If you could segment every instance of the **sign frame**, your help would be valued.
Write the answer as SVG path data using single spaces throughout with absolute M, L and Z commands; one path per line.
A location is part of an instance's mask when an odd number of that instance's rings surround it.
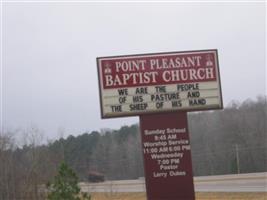
M 97 57 L 96 59 L 97 65 L 99 92 L 100 105 L 101 113 L 101 118 L 104 119 L 122 117 L 141 116 L 139 115 L 156 114 L 174 112 L 180 112 L 178 111 L 187 112 L 201 111 L 210 110 L 216 110 L 223 109 L 223 104 L 222 93 L 221 82 L 219 66 L 218 50 L 216 49 L 207 49 L 203 50 L 183 51 L 164 52 L 154 53 L 135 54 L 127 55 L 108 56 L 106 57 Z M 141 112 L 143 111 L 129 113 L 121 112 L 123 113 L 117 113 L 113 115 L 105 115 L 103 107 L 103 92 L 104 88 L 102 83 L 103 83 L 100 66 L 101 67 L 102 67 L 100 63 L 101 61 L 106 59 L 133 58 L 143 57 L 150 56 L 163 56 L 169 54 L 189 54 L 200 53 L 204 53 L 207 52 L 214 52 L 215 54 L 215 67 L 217 78 L 216 76 L 216 81 L 218 85 L 217 92 L 218 90 L 218 97 L 219 105 L 214 107 L 210 106 L 209 108 L 202 107 L 204 108 L 194 108 L 196 107 L 188 108 L 188 107 L 176 109 L 153 110 Z M 130 88 L 134 86 L 128 87 L 124 87 L 121 88 Z M 160 84 L 155 84 L 155 86 L 158 85 L 162 85 Z M 199 81 L 194 81 L 197 82 Z

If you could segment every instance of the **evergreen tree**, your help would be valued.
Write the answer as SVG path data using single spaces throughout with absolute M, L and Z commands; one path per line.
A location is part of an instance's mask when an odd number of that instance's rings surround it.
M 80 191 L 80 187 L 78 185 L 78 178 L 73 170 L 67 166 L 67 164 L 63 162 L 60 166 L 59 169 L 58 174 L 56 175 L 52 184 L 48 184 L 49 193 L 48 196 L 48 200 L 82 200 L 79 196 Z M 84 200 L 85 199 L 90 199 L 90 195 L 89 198 L 86 194 L 82 194 Z

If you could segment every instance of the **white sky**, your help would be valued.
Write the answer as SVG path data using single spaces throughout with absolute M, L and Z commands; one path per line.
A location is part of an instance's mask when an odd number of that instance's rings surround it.
M 248 98 L 255 99 L 257 95 L 262 95 L 266 93 L 265 32 L 266 28 L 265 3 L 160 3 L 78 3 L 20 2 L 2 2 L 2 89 L 2 123 L 5 130 L 23 129 L 28 127 L 35 126 L 42 130 L 47 138 L 55 138 L 59 129 L 65 129 L 65 135 L 71 134 L 77 135 L 86 131 L 99 130 L 103 128 L 116 128 L 138 122 L 138 117 L 100 120 L 100 111 L 96 62 L 96 57 L 106 56 L 177 51 L 209 49 L 218 49 L 224 106 L 232 100 L 242 101 Z

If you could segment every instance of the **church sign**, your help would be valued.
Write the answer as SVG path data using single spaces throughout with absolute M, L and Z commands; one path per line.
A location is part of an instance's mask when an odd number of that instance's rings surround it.
M 222 109 L 222 102 L 218 61 L 217 50 L 203 50 L 199 51 L 160 53 L 149 54 L 103 57 L 97 58 L 102 118 L 106 118 L 128 116 L 157 113 L 179 111 L 194 111 L 216 109 Z

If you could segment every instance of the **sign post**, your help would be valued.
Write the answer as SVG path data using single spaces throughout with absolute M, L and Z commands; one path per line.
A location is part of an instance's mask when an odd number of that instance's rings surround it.
M 187 118 L 187 111 L 197 111 L 223 108 L 221 91 L 217 50 L 202 50 L 196 51 L 161 53 L 107 57 L 97 58 L 100 94 L 101 113 L 102 118 L 108 118 L 140 115 L 140 123 L 144 161 L 147 195 L 147 200 L 195 200 L 194 193 L 192 166 Z
M 140 125 L 142 138 L 144 161 L 145 174 L 147 198 L 149 200 L 195 200 L 194 190 L 192 168 L 191 154 L 186 112 L 178 112 L 176 113 L 169 113 L 150 115 L 144 115 L 140 116 Z

